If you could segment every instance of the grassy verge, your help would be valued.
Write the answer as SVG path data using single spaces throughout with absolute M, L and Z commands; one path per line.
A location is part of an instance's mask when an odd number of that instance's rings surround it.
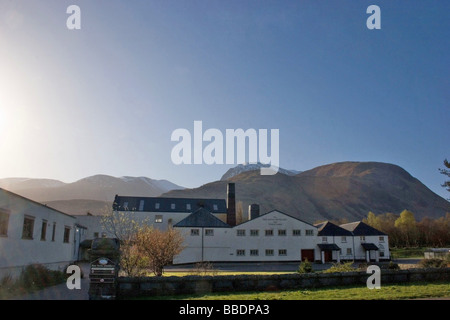
M 450 297 L 450 283 L 444 282 L 417 283 L 401 284 L 381 286 L 381 289 L 370 289 L 360 286 L 323 288 L 319 289 L 297 290 L 270 292 L 247 292 L 241 293 L 237 292 L 229 293 L 221 293 L 202 295 L 178 296 L 168 296 L 145 298 L 141 299 L 156 300 L 172 299 L 179 300 L 393 300 Z
M 393 259 L 406 258 L 410 258 L 423 259 L 424 257 L 424 253 L 427 248 L 423 247 L 414 247 L 412 248 L 390 248 L 391 255 Z

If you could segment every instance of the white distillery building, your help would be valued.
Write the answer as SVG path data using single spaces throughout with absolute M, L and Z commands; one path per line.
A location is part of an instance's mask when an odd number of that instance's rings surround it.
M 317 227 L 275 210 L 233 227 L 215 217 L 206 210 L 201 208 L 174 226 L 181 231 L 185 238 L 185 250 L 173 260 L 175 264 L 190 263 L 202 261 L 219 262 L 299 261 L 306 258 L 313 262 L 317 257 L 319 253 L 316 247 Z
M 51 269 L 62 269 L 73 261 L 77 260 L 79 245 L 84 239 L 86 228 L 78 224 L 75 217 L 69 215 L 6 190 L 0 188 L 0 279 L 8 275 L 14 277 L 18 276 L 25 266 L 32 264 L 42 264 Z
M 340 226 L 335 225 L 328 221 L 314 225 L 282 212 L 276 210 L 260 215 L 258 204 L 249 205 L 248 221 L 236 225 L 235 183 L 229 183 L 227 189 L 227 199 L 202 199 L 116 196 L 113 209 L 129 213 L 138 219 L 160 229 L 171 227 L 179 229 L 185 237 L 185 248 L 181 254 L 174 259 L 174 264 L 193 263 L 202 261 L 219 262 L 298 261 L 305 260 L 325 263 L 354 260 L 377 261 L 390 259 L 387 235 L 361 222 L 357 222 Z

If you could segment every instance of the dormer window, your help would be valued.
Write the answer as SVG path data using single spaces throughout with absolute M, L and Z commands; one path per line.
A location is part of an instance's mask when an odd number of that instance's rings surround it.
M 143 211 L 144 209 L 144 200 L 140 200 L 139 205 L 139 211 Z
M 191 210 L 191 204 L 189 203 L 187 204 L 186 205 L 186 210 Z
M 160 209 L 160 203 L 156 202 L 158 203 L 155 203 L 155 209 Z
M 216 211 L 218 210 L 218 205 L 217 204 L 213 204 L 213 210 Z
M 171 205 L 171 209 L 174 210 L 175 208 L 175 203 L 172 203 Z
M 124 202 L 123 204 L 123 208 L 126 210 L 128 210 L 128 202 Z

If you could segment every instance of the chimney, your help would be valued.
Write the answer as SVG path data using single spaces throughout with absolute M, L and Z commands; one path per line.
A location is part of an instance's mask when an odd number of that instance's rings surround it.
M 260 211 L 260 206 L 257 204 L 251 204 L 250 206 L 249 204 L 248 215 L 248 220 L 252 220 L 258 217 L 259 217 Z
M 228 183 L 227 190 L 227 223 L 231 226 L 235 226 L 236 224 L 236 210 L 235 189 L 235 183 Z

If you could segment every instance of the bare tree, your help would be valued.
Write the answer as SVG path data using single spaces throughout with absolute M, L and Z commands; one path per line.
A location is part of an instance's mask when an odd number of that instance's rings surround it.
M 141 252 L 148 260 L 148 268 L 157 276 L 162 276 L 164 266 L 172 263 L 175 256 L 179 254 L 184 248 L 183 244 L 184 239 L 180 231 L 170 228 L 166 231 L 162 231 L 149 226 L 144 226 L 136 236 L 136 244 Z
M 148 219 L 138 220 L 134 211 L 118 211 L 106 208 L 102 216 L 101 223 L 105 231 L 119 240 L 121 244 L 120 249 L 120 266 L 122 271 L 129 276 L 140 276 L 144 274 L 144 270 L 148 264 L 148 260 L 146 256 L 142 254 L 141 250 L 136 243 L 136 237 L 141 231 L 144 225 L 148 223 Z

